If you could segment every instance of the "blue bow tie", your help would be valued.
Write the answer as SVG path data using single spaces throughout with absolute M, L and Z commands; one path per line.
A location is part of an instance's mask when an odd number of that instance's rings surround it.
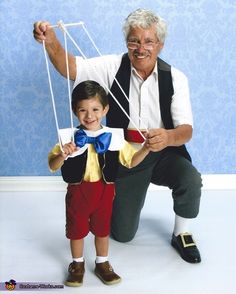
M 80 148 L 84 146 L 86 144 L 93 144 L 96 151 L 99 154 L 105 153 L 108 149 L 111 141 L 112 134 L 109 132 L 103 133 L 99 135 L 96 137 L 91 137 L 87 135 L 83 129 L 79 129 L 75 134 L 75 136 L 74 137 L 76 146 L 80 147 Z

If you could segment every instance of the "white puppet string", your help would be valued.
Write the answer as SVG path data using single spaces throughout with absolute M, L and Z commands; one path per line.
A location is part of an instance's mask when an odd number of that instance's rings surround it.
M 47 72 L 48 77 L 49 85 L 51 96 L 51 97 L 53 108 L 54 115 L 56 126 L 58 138 L 58 140 L 61 150 L 63 150 L 62 148 L 62 144 L 59 132 L 59 127 L 58 123 L 56 110 L 55 103 L 54 95 L 52 87 L 51 77 L 50 74 L 48 61 L 46 49 L 45 45 L 45 41 L 43 39 L 42 45 L 43 43 L 43 47 L 45 59 Z
M 81 22 L 76 22 L 76 23 L 62 24 L 66 27 L 75 26 L 79 25 L 83 25 L 85 23 Z M 60 23 L 62 23 L 62 21 L 59 21 L 58 24 L 54 25 L 50 25 L 50 28 L 59 28 L 60 27 Z
M 111 91 L 103 81 L 102 83 L 103 85 L 106 90 L 107 90 L 118 105 L 126 116 L 134 126 L 137 130 L 144 140 L 147 140 L 134 122 L 126 112 L 125 110 L 119 102 Z M 71 26 L 74 24 L 65 24 L 61 21 L 59 22 L 58 23 L 58 27 L 60 27 L 67 35 L 78 50 L 84 59 L 88 59 L 87 58 L 79 46 L 75 41 L 71 35 L 66 28 L 66 26 Z M 77 24 L 79 24 L 82 26 L 91 42 L 99 54 L 101 57 L 102 55 L 97 47 L 94 42 L 87 30 L 86 30 L 83 22 Z M 128 102 L 129 100 L 127 96 L 116 78 L 114 76 L 114 79 L 118 85 L 125 97 Z M 98 77 L 99 78 L 100 76 L 96 69 L 94 67 L 94 71 L 95 73 Z M 136 113 L 139 119 L 140 122 L 141 120 L 140 116 Z M 66 54 L 66 55 L 68 59 L 67 51 Z M 146 131 L 148 131 L 146 127 Z M 131 107 L 132 109 L 132 104 Z
M 73 121 L 73 117 L 71 101 L 71 93 L 70 82 L 69 75 L 70 77 L 69 70 L 69 63 L 68 58 L 67 39 L 65 31 L 63 31 L 64 40 L 65 50 L 66 67 L 67 77 L 68 96 L 68 98 L 70 114 L 71 132 L 71 138 L 73 143 L 74 141 L 74 134 Z
M 66 37 L 67 35 L 78 50 L 84 59 L 88 59 L 75 41 L 69 33 L 65 27 L 68 26 L 82 25 L 83 28 L 88 37 L 92 43 L 94 47 L 101 57 L 102 55 L 91 37 L 87 30 L 86 30 L 83 22 L 65 24 L 61 21 L 56 25 L 52 25 L 51 28 L 54 28 L 59 27 L 63 30 L 64 36 L 65 46 L 66 68 L 67 72 L 68 92 L 69 102 L 70 108 L 71 126 L 72 134 L 72 138 L 74 141 L 73 134 L 73 121 L 72 117 L 71 100 L 70 88 L 69 69 L 68 57 L 67 46 L 67 39 Z M 62 145 L 59 133 L 59 129 L 57 117 L 53 92 L 49 69 L 48 62 L 45 45 L 45 43 L 43 40 L 43 45 L 48 75 L 48 77 L 50 89 L 52 101 L 56 125 L 59 141 L 59 143 L 62 150 Z M 140 134 L 143 138 L 145 141 L 145 137 L 133 121 L 126 112 L 114 95 L 106 85 L 104 82 L 103 85 L 113 98 L 116 102 L 123 112 L 135 127 Z M 127 96 L 124 92 L 121 86 L 117 80 L 118 79 L 114 78 L 125 97 L 129 102 L 129 100 Z M 99 75 L 95 69 L 96 74 L 99 78 Z M 137 114 L 139 118 L 139 122 L 141 119 L 138 114 Z
M 51 78 L 49 67 L 45 43 L 44 39 L 43 42 L 43 47 L 46 65 L 47 72 L 51 97 L 52 102 L 53 110 L 56 126 L 57 133 L 58 137 L 58 141 L 60 146 L 60 148 L 63 152 L 63 148 L 59 130 L 59 126 L 57 116 L 55 101 Z M 67 41 L 66 34 L 63 30 L 64 39 L 65 55 L 66 64 L 67 80 L 68 94 L 69 106 L 70 114 L 71 134 L 71 139 L 73 143 L 74 141 L 74 137 L 73 118 L 71 102 L 71 91 L 70 87 L 69 70 L 69 66 L 67 50 Z M 81 23 L 76 23 L 70 24 L 67 26 L 76 25 L 80 25 L 83 23 L 79 22 Z M 53 27 L 59 27 L 59 25 L 53 25 L 55 26 L 50 26 Z
M 58 137 L 58 140 L 61 151 L 63 151 L 63 148 L 59 130 L 59 126 L 57 116 L 55 101 L 50 72 L 45 43 L 44 39 L 43 41 L 43 47 L 46 65 L 47 72 L 51 97 L 54 115 L 56 126 L 57 133 Z M 69 107 L 70 113 L 71 133 L 71 139 L 74 143 L 74 137 L 73 118 L 71 100 L 71 91 L 70 87 L 69 70 L 68 52 L 67 47 L 67 35 L 64 29 L 63 30 L 64 39 L 65 55 L 66 65 L 67 81 L 68 93 Z M 56 25 L 51 26 L 52 28 L 56 27 L 60 27 L 64 26 L 62 22 L 61 22 Z M 80 22 L 78 23 L 67 24 L 67 26 L 81 25 L 82 23 Z
M 81 25 L 89 39 L 100 56 L 102 56 L 101 52 L 100 51 L 96 45 L 94 41 L 86 28 L 84 24 L 85 23 L 81 23 Z M 142 124 L 147 132 L 148 132 L 147 126 L 145 126 L 145 125 L 142 121 L 140 116 L 136 110 L 134 108 L 132 104 L 130 104 L 130 109 L 131 107 L 133 111 L 138 118 L 140 123 L 142 123 Z M 114 75 L 114 80 L 117 84 L 125 98 L 129 103 L 129 99 L 123 89 L 115 76 Z M 139 131 L 138 127 L 137 130 Z

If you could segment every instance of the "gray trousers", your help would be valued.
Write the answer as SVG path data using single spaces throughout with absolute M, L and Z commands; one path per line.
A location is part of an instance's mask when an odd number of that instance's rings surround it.
M 190 161 L 179 155 L 168 151 L 164 151 L 160 152 L 151 152 L 140 165 L 134 168 L 130 169 L 120 166 L 116 183 L 116 195 L 114 200 L 111 227 L 111 236 L 116 240 L 122 242 L 127 242 L 133 239 L 137 231 L 139 223 L 141 211 L 143 207 L 148 187 L 150 183 L 168 187 L 172 190 L 173 206 L 174 212 L 178 215 L 185 218 L 194 218 L 198 215 L 200 202 L 202 182 L 200 173 L 195 168 Z

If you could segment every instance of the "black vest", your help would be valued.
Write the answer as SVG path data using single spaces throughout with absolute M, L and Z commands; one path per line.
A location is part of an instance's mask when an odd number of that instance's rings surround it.
M 75 157 L 66 159 L 62 167 L 61 166 L 61 170 L 62 176 L 64 181 L 68 183 L 78 183 L 82 182 L 85 171 L 87 159 L 87 151 L 88 153 L 87 149 L 84 153 Z M 119 151 L 109 151 L 109 150 L 104 154 L 99 154 L 98 157 L 99 163 L 104 181 L 107 183 L 111 183 L 115 181 L 118 169 L 119 160 L 118 162 L 119 155 Z
M 171 115 L 171 103 L 174 92 L 171 73 L 171 66 L 164 61 L 159 58 L 157 58 L 158 75 L 159 93 L 160 108 L 161 116 L 165 129 L 173 129 L 174 127 Z M 108 95 L 110 108 L 106 118 L 106 125 L 109 127 L 123 128 L 125 133 L 129 123 L 129 120 L 117 104 L 110 94 Z M 129 58 L 127 53 L 122 56 L 121 64 L 116 74 L 116 78 L 127 96 L 129 98 L 130 79 L 131 71 L 131 66 Z M 115 80 L 114 81 L 110 90 L 122 106 L 129 116 L 129 103 L 120 89 Z M 170 150 L 176 152 L 180 154 L 186 158 L 191 161 L 191 157 L 187 151 L 185 145 L 178 147 L 167 147 L 166 150 Z

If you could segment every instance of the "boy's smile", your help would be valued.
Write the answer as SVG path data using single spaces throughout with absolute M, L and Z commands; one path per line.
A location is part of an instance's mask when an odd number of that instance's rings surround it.
M 103 117 L 107 114 L 109 107 L 108 105 L 104 108 L 99 99 L 97 96 L 93 96 L 95 97 L 89 97 L 89 99 L 85 99 L 78 102 L 76 109 L 76 115 L 78 118 L 81 124 L 85 129 L 95 131 L 100 129 L 101 127 L 101 122 Z

